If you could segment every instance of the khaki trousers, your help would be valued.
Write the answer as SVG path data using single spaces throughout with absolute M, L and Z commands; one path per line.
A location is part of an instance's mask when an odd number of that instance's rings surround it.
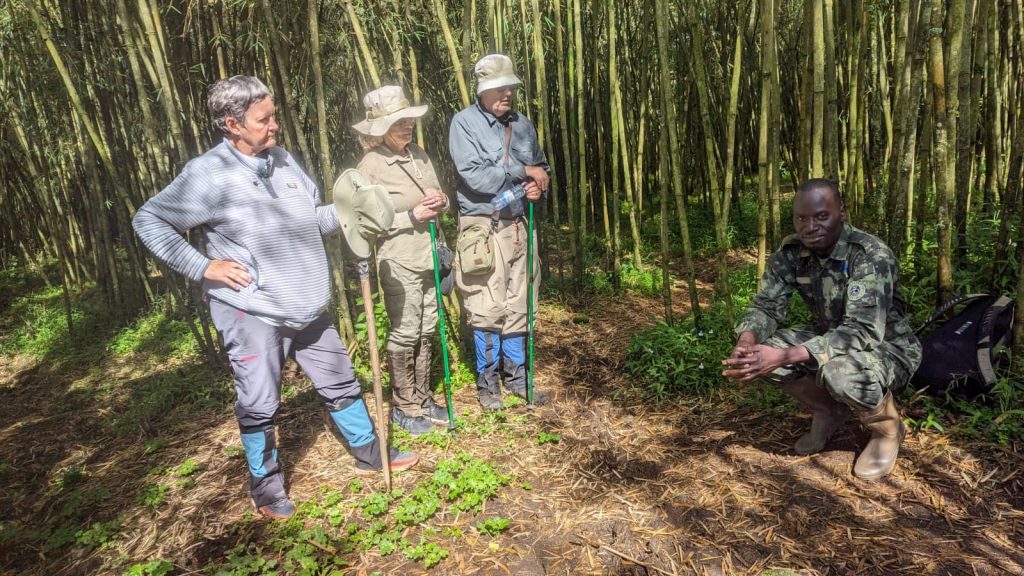
M 389 260 L 380 260 L 378 269 L 383 290 L 385 307 L 390 321 L 390 329 L 387 348 L 391 350 L 416 347 L 422 337 L 431 337 L 435 331 L 438 319 L 437 304 L 432 267 L 425 272 L 413 272 L 401 265 Z
M 525 334 L 528 328 L 527 309 L 528 279 L 527 262 L 527 221 L 525 217 L 512 220 L 500 220 L 492 237 L 495 260 L 494 270 L 488 274 L 463 275 L 459 267 L 455 268 L 456 282 L 463 299 L 464 308 L 469 311 L 468 322 L 472 328 L 507 334 Z M 539 293 L 540 275 L 540 264 L 535 231 L 533 240 L 534 292 L 534 302 L 535 308 Z M 464 216 L 460 216 L 460 230 L 472 224 L 481 224 L 490 227 L 492 220 L 487 216 Z

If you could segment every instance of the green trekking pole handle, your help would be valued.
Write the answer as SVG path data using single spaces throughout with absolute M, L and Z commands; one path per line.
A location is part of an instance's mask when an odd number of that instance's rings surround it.
M 437 302 L 444 373 L 444 382 L 446 405 L 449 423 L 448 431 L 454 432 L 456 428 L 454 420 L 449 359 L 447 347 L 444 308 L 442 298 L 436 236 L 437 236 L 435 221 L 431 219 L 429 226 L 432 249 L 432 256 L 434 269 L 435 291 Z
M 528 288 L 527 311 L 528 319 L 527 350 L 527 409 L 532 410 L 534 406 L 533 402 L 534 390 L 533 382 L 534 372 L 534 284 L 535 280 L 533 260 L 534 214 L 534 202 L 528 202 L 528 227 L 527 242 Z

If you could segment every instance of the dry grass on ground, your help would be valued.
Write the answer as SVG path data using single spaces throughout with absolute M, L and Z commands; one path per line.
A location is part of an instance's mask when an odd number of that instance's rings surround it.
M 538 387 L 553 394 L 556 401 L 529 414 L 517 406 L 490 430 L 466 429 L 446 443 L 417 445 L 425 460 L 418 470 L 396 476 L 394 485 L 408 489 L 430 474 L 432 465 L 461 450 L 494 464 L 512 479 L 479 513 L 444 513 L 427 521 L 437 531 L 462 531 L 447 547 L 449 554 L 429 574 L 598 575 L 681 574 L 782 574 L 786 569 L 803 574 L 1024 574 L 1024 458 L 1017 448 L 970 444 L 933 432 L 909 435 L 894 474 L 877 484 L 852 478 L 852 461 L 867 435 L 851 422 L 822 454 L 796 458 L 788 447 L 810 420 L 782 409 L 763 410 L 742 401 L 745 390 L 725 388 L 707 398 L 686 397 L 655 404 L 642 398 L 621 368 L 630 337 L 661 311 L 660 302 L 626 296 L 619 300 L 601 299 L 579 309 L 545 302 L 540 333 Z M 112 546 L 81 552 L 14 545 L 0 550 L 0 573 L 42 575 L 91 574 L 154 558 L 173 559 L 176 574 L 196 574 L 239 542 L 259 542 L 270 521 L 249 519 L 245 470 L 234 420 L 228 408 L 201 414 L 198 420 L 166 430 L 139 428 L 137 436 L 112 434 L 103 424 L 131 401 L 129 396 L 112 406 L 68 405 L 76 387 L 96 387 L 116 372 L 84 369 L 70 382 L 40 366 L 16 365 L 5 359 L 2 378 L 5 400 L 0 406 L 1 519 L 13 520 L 26 532 L 56 514 L 51 496 L 59 473 L 75 466 L 86 473 L 83 487 L 104 487 L 111 495 L 96 506 L 95 518 L 123 517 L 122 535 Z M 346 454 L 325 429 L 318 406 L 305 391 L 285 403 L 279 425 L 290 493 L 296 500 L 316 500 L 325 486 L 338 488 L 355 516 L 357 501 L 383 484 L 372 478 L 358 494 L 345 491 L 355 480 Z M 346 574 L 419 574 L 425 569 L 398 553 L 383 557 L 371 551 L 346 555 Z M 139 504 L 158 463 L 168 468 L 191 458 L 200 467 L 185 480 L 165 471 L 160 478 L 168 486 L 163 503 L 154 508 Z M 511 528 L 497 536 L 485 536 L 471 527 L 494 514 L 511 519 Z M 482 423 L 470 387 L 456 393 L 457 407 L 470 422 Z M 146 452 L 147 439 L 166 438 L 158 458 Z M 537 442 L 540 431 L 559 435 L 559 442 Z M 157 367 L 134 367 L 136 379 Z

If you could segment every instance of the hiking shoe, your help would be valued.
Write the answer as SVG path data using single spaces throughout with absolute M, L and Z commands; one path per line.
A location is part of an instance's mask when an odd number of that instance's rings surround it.
M 394 448 L 389 449 L 390 468 L 391 472 L 398 472 L 406 470 L 416 465 L 419 460 L 419 455 L 414 452 L 400 452 Z M 372 476 L 381 471 L 382 467 L 378 464 L 374 468 L 362 462 L 355 463 L 356 474 L 360 476 Z
M 424 416 L 409 416 L 397 408 L 392 410 L 392 422 L 402 429 L 414 436 L 425 434 L 433 430 L 434 424 Z
M 504 405 L 500 394 L 479 394 L 479 402 L 484 411 L 493 411 L 502 409 Z
M 533 405 L 537 406 L 546 404 L 550 401 L 550 397 L 534 387 L 533 394 Z M 527 390 L 525 389 L 513 389 L 511 393 L 527 401 Z
M 293 515 L 296 511 L 295 507 L 288 497 L 283 497 L 270 504 L 262 506 L 256 506 L 253 500 L 253 505 L 260 514 L 272 519 L 286 519 Z
M 449 424 L 448 412 L 446 407 L 432 402 L 430 402 L 426 409 L 427 413 L 425 418 L 432 422 L 440 424 Z

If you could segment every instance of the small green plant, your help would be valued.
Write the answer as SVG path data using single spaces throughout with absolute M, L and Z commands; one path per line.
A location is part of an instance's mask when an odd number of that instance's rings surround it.
M 384 515 L 388 510 L 392 499 L 389 494 L 381 493 L 374 493 L 360 500 L 359 505 L 366 517 L 372 518 Z
M 65 547 L 75 542 L 79 531 L 76 526 L 68 524 L 57 526 L 51 526 L 43 540 L 43 550 L 49 552 Z
M 109 342 L 107 349 L 117 355 L 136 354 L 143 354 L 154 357 L 167 358 L 183 358 L 197 353 L 197 344 L 187 323 L 184 321 L 168 317 L 165 311 L 169 308 L 162 299 L 158 299 L 145 313 L 137 318 L 130 326 L 120 329 Z
M 87 548 L 105 547 L 112 546 L 115 538 L 119 535 L 121 529 L 122 523 L 121 519 L 116 519 L 109 522 L 101 522 L 93 523 L 88 529 L 78 531 L 75 538 L 76 544 Z
M 433 542 L 427 542 L 421 538 L 419 543 L 415 546 L 407 545 L 403 550 L 403 554 L 408 558 L 412 560 L 422 560 L 425 568 L 430 568 L 435 565 L 448 556 L 448 552 Z
M 19 526 L 12 521 L 2 520 L 0 523 L 0 549 L 15 541 L 21 535 L 21 530 Z
M 405 498 L 399 504 L 394 510 L 393 515 L 395 520 L 402 525 L 409 526 L 420 524 L 433 516 L 442 507 L 442 501 L 437 492 L 432 486 L 421 485 L 416 488 Z
M 464 361 L 460 361 L 453 363 L 450 367 L 451 382 L 453 391 L 455 391 L 475 385 L 476 379 L 473 369 Z
M 183 477 L 188 477 L 204 469 L 204 465 L 195 459 L 189 458 L 176 468 L 175 468 L 173 472 L 176 476 Z
M 155 559 L 148 562 L 134 564 L 127 569 L 122 576 L 165 576 L 171 572 L 174 567 L 172 562 L 164 559 Z
M 144 453 L 148 455 L 156 453 L 162 450 L 167 446 L 168 442 L 165 438 L 157 437 L 146 441 L 144 449 Z
M 65 518 L 78 518 L 86 514 L 98 504 L 108 499 L 111 495 L 108 488 L 101 486 L 95 486 L 74 491 L 61 498 L 62 503 L 61 508 L 61 516 Z
M 253 544 L 241 545 L 229 551 L 224 562 L 211 573 L 220 576 L 250 576 L 274 573 L 318 576 L 338 573 L 345 565 L 343 554 L 372 550 L 382 556 L 400 553 L 430 569 L 449 555 L 438 538 L 461 538 L 461 530 L 446 527 L 437 532 L 427 524 L 439 514 L 477 511 L 510 479 L 488 463 L 461 452 L 453 458 L 439 462 L 433 474 L 408 490 L 396 489 L 390 492 L 356 496 L 365 489 L 362 480 L 354 480 L 346 489 L 324 488 L 318 499 L 297 502 L 297 513 L 286 521 L 273 523 L 258 548 Z M 499 530 L 499 518 L 485 525 L 490 529 Z
M 422 446 L 429 445 L 439 449 L 444 449 L 452 442 L 452 438 L 445 428 L 435 428 L 429 432 L 418 436 L 413 439 L 413 444 L 417 446 Z
M 372 372 L 366 351 L 369 343 L 369 334 L 363 298 L 356 298 L 356 305 L 358 312 L 354 327 L 356 340 L 361 354 L 352 357 L 357 375 L 363 382 L 372 380 Z M 374 315 L 377 343 L 380 354 L 383 358 L 390 328 L 390 321 L 385 308 L 383 297 L 376 299 L 374 306 Z M 383 377 L 386 382 L 389 377 L 389 373 L 384 370 Z
M 443 491 L 445 497 L 457 511 L 477 511 L 485 500 L 496 494 L 499 487 L 508 484 L 510 478 L 496 471 L 491 464 L 472 457 L 461 452 L 456 459 L 439 462 L 432 478 L 433 483 Z
M 164 504 L 166 500 L 166 496 L 168 489 L 167 485 L 157 484 L 148 484 L 139 495 L 137 499 L 138 503 L 143 506 L 148 507 L 155 510 Z
M 641 268 L 637 268 L 630 262 L 624 262 L 621 268 L 621 280 L 622 286 L 628 290 L 650 297 L 656 297 L 661 295 L 663 287 L 663 273 L 660 268 L 645 266 Z M 670 275 L 670 283 L 672 279 Z
M 492 517 L 476 524 L 477 529 L 482 533 L 491 536 L 495 536 L 504 531 L 510 526 L 511 522 L 510 520 L 499 516 L 500 517 Z
M 216 570 L 215 576 L 257 576 L 272 573 L 278 566 L 277 560 L 263 557 L 261 553 L 251 544 L 242 543 L 228 551 L 226 562 Z
M 926 402 L 926 412 L 923 418 L 915 419 L 907 416 L 904 420 L 910 427 L 916 430 L 924 430 L 933 429 L 943 433 L 945 429 L 941 422 L 942 415 L 942 411 L 931 402 Z
M 526 405 L 526 400 L 519 396 L 513 394 L 511 395 L 506 395 L 503 399 L 503 403 L 506 408 L 513 408 Z
M 54 479 L 53 484 L 57 492 L 66 492 L 85 481 L 87 476 L 81 468 L 76 467 L 72 467 L 63 471 Z
M 660 399 L 682 391 L 707 393 L 720 385 L 723 380 L 720 374 L 720 361 L 731 353 L 733 344 L 731 330 L 724 316 L 710 310 L 705 313 L 701 327 L 695 326 L 692 318 L 673 326 L 661 322 L 652 328 L 634 335 L 627 352 L 625 367 L 626 372 L 640 379 L 651 394 Z
M 537 444 L 542 445 L 548 443 L 558 443 L 561 438 L 559 434 L 555 433 L 551 433 L 543 431 L 539 431 L 537 437 Z

